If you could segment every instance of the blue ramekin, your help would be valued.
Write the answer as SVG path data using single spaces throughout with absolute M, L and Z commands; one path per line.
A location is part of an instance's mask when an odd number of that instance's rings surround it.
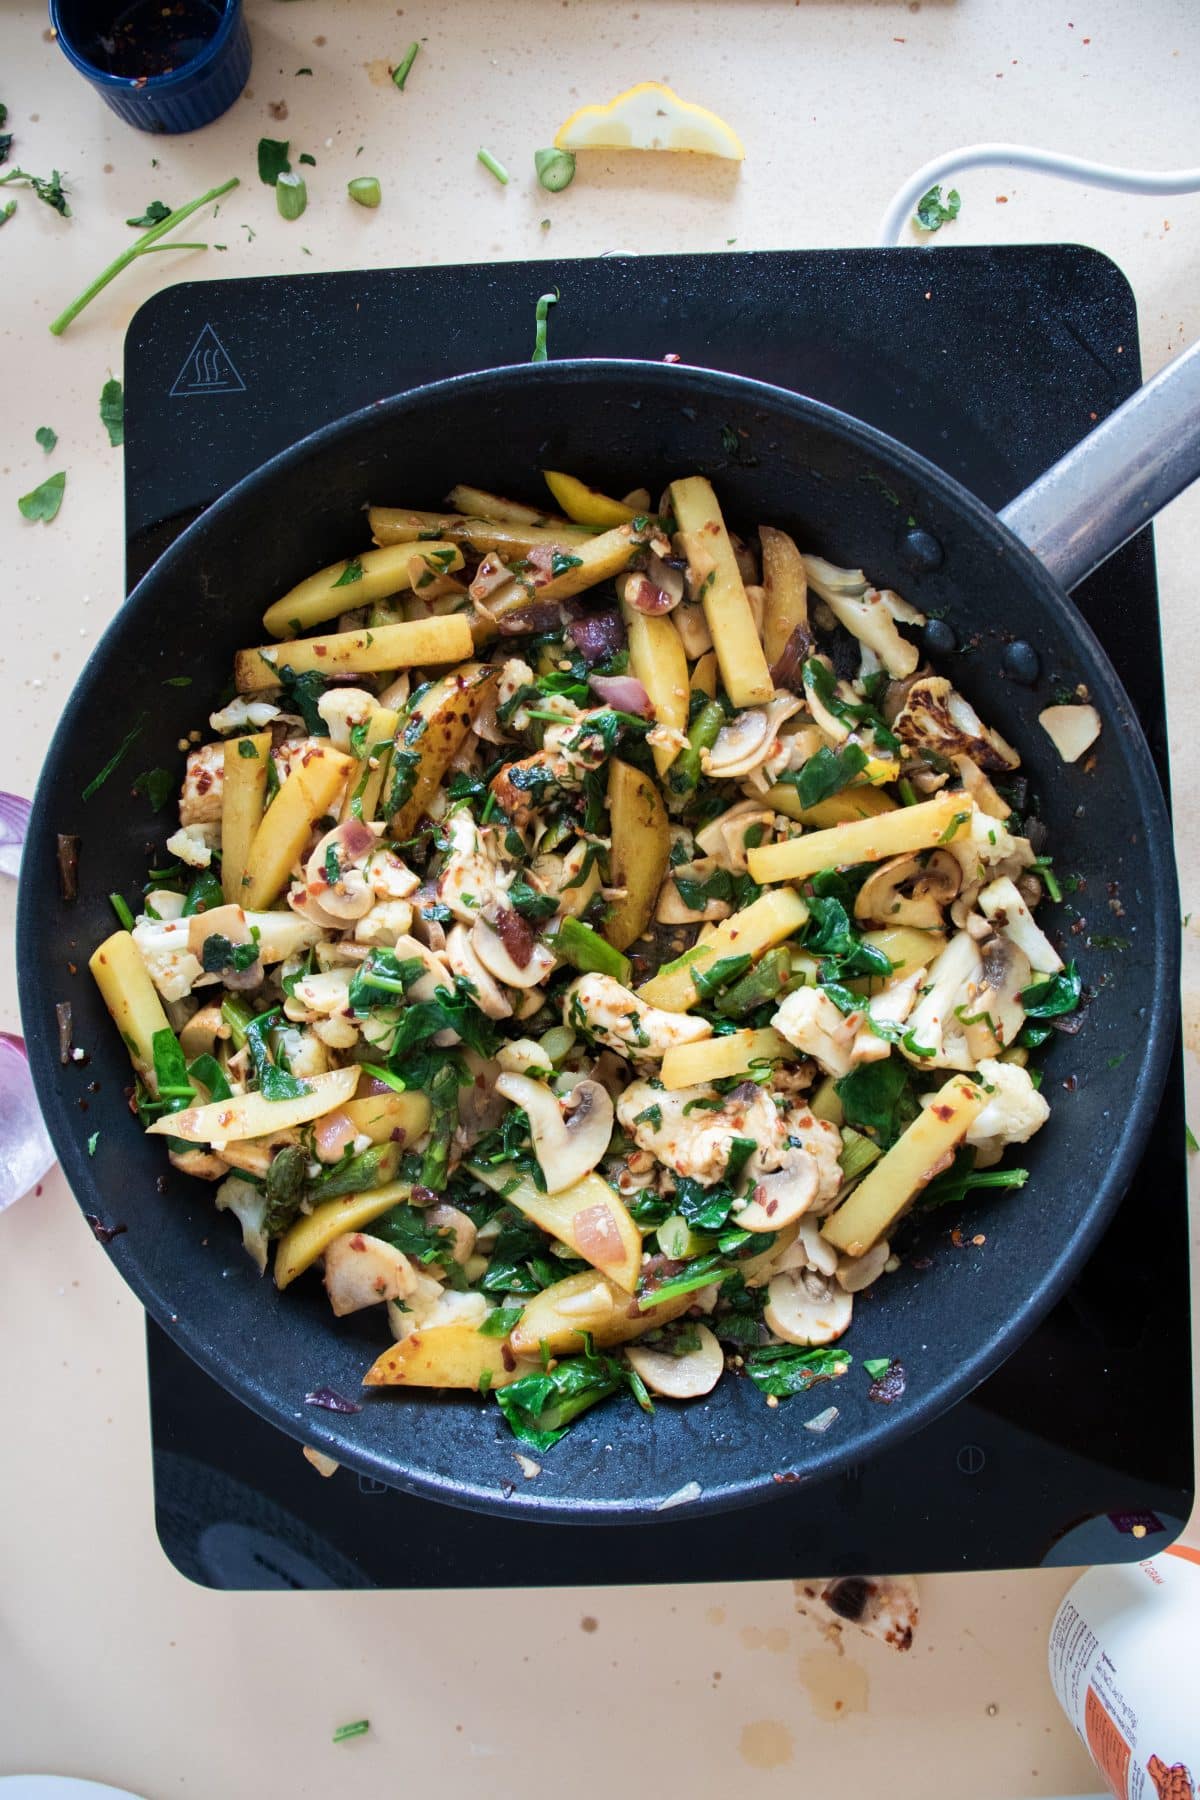
M 91 34 L 88 17 L 95 9 L 85 0 L 50 0 L 50 17 L 60 48 L 76 69 L 83 74 L 107 105 L 128 123 L 140 130 L 162 134 L 175 134 L 196 130 L 223 114 L 239 96 L 249 76 L 251 57 L 250 41 L 241 0 L 227 0 L 217 31 L 198 56 L 168 74 L 138 80 L 114 75 L 95 66 L 79 47 Z

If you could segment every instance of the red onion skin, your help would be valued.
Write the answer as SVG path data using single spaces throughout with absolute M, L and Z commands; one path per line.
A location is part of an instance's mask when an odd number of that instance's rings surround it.
M 607 705 L 619 711 L 643 717 L 653 716 L 653 705 L 643 684 L 632 676 L 589 676 L 589 685 L 594 693 Z
M 0 1032 L 0 1211 L 38 1185 L 55 1162 L 55 1156 L 42 1120 L 27 1061 L 23 1039 L 12 1034 Z
M 0 872 L 15 879 L 18 875 L 22 850 L 27 832 L 31 809 L 30 801 L 8 793 L 0 793 Z
M 505 949 L 516 966 L 522 969 L 526 968 L 531 960 L 536 939 L 533 929 L 527 920 L 513 908 L 500 908 L 496 915 L 495 928 Z

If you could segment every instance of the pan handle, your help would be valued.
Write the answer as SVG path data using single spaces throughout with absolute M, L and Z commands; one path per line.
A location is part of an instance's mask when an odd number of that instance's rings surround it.
M 1200 346 L 1199 342 L 1164 368 L 998 514 L 1001 521 L 1039 557 L 1065 590 L 1071 590 L 1200 476 Z

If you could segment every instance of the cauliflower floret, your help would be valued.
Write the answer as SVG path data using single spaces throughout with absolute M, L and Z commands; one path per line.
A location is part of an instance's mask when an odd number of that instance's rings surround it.
M 599 1041 L 634 1059 L 660 1058 L 672 1046 L 696 1042 L 712 1035 L 712 1026 L 702 1019 L 654 1008 L 611 977 L 588 973 L 572 983 L 563 996 L 563 1021 L 572 1028 L 579 1025 Z
M 214 1198 L 217 1210 L 229 1210 L 235 1214 L 241 1226 L 243 1246 L 258 1268 L 260 1275 L 265 1273 L 268 1254 L 268 1237 L 265 1225 L 266 1215 L 270 1202 L 265 1186 L 256 1185 L 237 1176 L 229 1176 L 216 1191 Z
M 365 690 L 352 687 L 335 687 L 326 691 L 317 702 L 317 711 L 328 726 L 332 745 L 343 752 L 350 750 L 352 728 L 368 721 L 377 709 L 378 704 L 374 696 Z
M 244 732 L 250 729 L 261 730 L 281 715 L 279 706 L 271 702 L 246 696 L 237 696 L 224 708 L 211 714 L 209 718 L 210 728 L 223 735 Z
M 370 945 L 393 946 L 398 938 L 409 933 L 413 919 L 413 908 L 410 902 L 403 900 L 387 900 L 377 904 L 355 924 L 354 933 L 356 941 Z
M 497 868 L 488 855 L 488 842 L 479 831 L 471 814 L 464 806 L 450 813 L 445 820 L 445 830 L 450 846 L 444 867 L 437 881 L 438 898 L 461 922 L 472 923 L 486 907 L 498 902 L 504 890 Z
M 1027 1069 L 1017 1064 L 985 1058 L 978 1064 L 978 1072 L 987 1086 L 994 1090 L 967 1130 L 966 1142 L 977 1149 L 977 1167 L 987 1167 L 999 1161 L 1006 1146 L 1027 1142 L 1044 1124 L 1051 1113 L 1047 1102 L 1034 1086 Z
M 165 846 L 167 852 L 191 867 L 198 869 L 208 869 L 211 864 L 213 850 L 219 842 L 220 830 L 219 824 L 202 823 L 183 826 L 168 839 Z
M 722 1179 L 735 1138 L 751 1138 L 758 1146 L 747 1167 L 751 1175 L 779 1168 L 786 1155 L 786 1136 L 781 1117 L 768 1092 L 754 1083 L 744 1083 L 724 1097 L 716 1111 L 708 1104 L 719 1097 L 710 1085 L 700 1085 L 669 1092 L 644 1081 L 633 1081 L 617 1101 L 617 1119 L 638 1145 L 679 1175 L 710 1184 Z
M 840 1077 L 846 1075 L 858 1060 L 864 1060 L 863 1052 L 856 1047 L 863 1020 L 863 1012 L 845 1014 L 817 987 L 802 987 L 787 995 L 772 1018 L 772 1025 L 790 1043 L 815 1059 L 825 1072 Z
M 279 1031 L 279 1050 L 289 1071 L 298 1078 L 304 1079 L 327 1072 L 331 1066 L 324 1043 L 311 1032 L 304 1031 L 293 1025 Z
M 187 996 L 204 972 L 198 957 L 189 949 L 190 919 L 160 920 L 140 917 L 135 925 L 132 935 L 140 956 L 159 994 L 167 1001 L 181 1000 Z
M 932 751 L 947 758 L 957 754 L 968 754 L 981 769 L 991 772 L 1003 772 L 1020 767 L 1020 755 L 1001 735 L 983 722 L 970 704 L 944 677 L 929 676 L 912 683 L 903 706 L 893 722 L 892 729 L 904 742 L 918 750 Z
M 486 1298 L 481 1292 L 446 1290 L 438 1280 L 418 1269 L 413 1290 L 398 1303 L 390 1302 L 387 1309 L 389 1327 L 397 1340 L 402 1340 L 418 1328 L 461 1325 L 479 1328 L 491 1309 Z
M 368 879 L 374 891 L 381 899 L 390 900 L 408 899 L 420 885 L 419 878 L 395 851 L 383 846 L 373 851 L 366 861 L 365 870 Z

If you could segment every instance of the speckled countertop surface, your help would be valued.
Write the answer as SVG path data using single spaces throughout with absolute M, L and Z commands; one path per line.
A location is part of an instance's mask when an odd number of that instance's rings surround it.
M 26 195 L 1 237 L 0 567 L 4 570 L 0 727 L 5 787 L 30 793 L 50 730 L 92 642 L 122 598 L 120 467 L 96 416 L 101 383 L 120 368 L 123 330 L 145 296 L 170 279 L 529 256 L 871 243 L 890 194 L 916 165 L 959 143 L 1005 138 L 1158 169 L 1195 163 L 1200 14 L 1187 0 L 753 0 L 530 0 L 391 7 L 365 0 L 251 0 L 255 63 L 247 92 L 226 118 L 194 137 L 154 140 L 126 129 L 91 95 L 50 41 L 42 8 L 9 0 L 0 14 L 0 89 L 22 165 L 68 172 L 74 217 L 67 223 Z M 1065 1572 L 927 1578 L 918 1642 L 908 1657 L 856 1642 L 839 1657 L 795 1607 L 789 1584 L 487 1594 L 219 1595 L 189 1586 L 162 1557 L 152 1527 L 142 1321 L 56 1176 L 0 1220 L 0 1352 L 7 1378 L 0 1485 L 0 1771 L 51 1769 L 121 1783 L 147 1797 L 423 1790 L 589 1798 L 621 1788 L 763 1795 L 868 1787 L 884 1772 L 892 1800 L 942 1791 L 969 1800 L 1082 1793 L 1096 1784 L 1044 1678 L 1046 1635 Z M 1103 249 L 1124 268 L 1139 299 L 1147 371 L 1200 335 L 1200 199 L 1130 199 L 984 170 L 962 178 L 963 210 L 945 242 L 1080 240 Z M 531 154 L 573 107 L 652 77 L 726 115 L 747 143 L 746 164 L 591 155 L 568 193 L 548 197 L 532 181 Z M 1195 817 L 1200 770 L 1191 724 L 1200 641 L 1192 601 L 1200 542 L 1200 492 L 1173 505 L 1157 529 L 1177 818 Z M 236 172 L 243 182 L 202 236 L 226 249 L 144 258 L 57 343 L 45 324 L 127 239 L 124 222 L 157 196 L 179 203 Z M 260 135 L 287 137 L 316 156 L 304 220 L 284 226 L 253 165 Z M 65 504 L 50 528 L 20 520 L 15 498 L 60 466 L 69 472 Z M 1200 1031 L 1195 926 L 1185 932 L 1185 1017 L 1191 1078 Z M 351 173 L 378 173 L 386 201 L 374 214 L 348 204 L 343 185 Z M 1200 897 L 1200 845 L 1184 830 L 1179 846 L 1185 911 Z M 387 72 L 413 36 L 423 52 L 403 97 Z M 0 966 L 0 1028 L 18 1028 L 11 955 Z M 482 142 L 514 171 L 504 190 L 473 160 Z M 335 1749 L 332 1727 L 365 1715 L 371 1734 Z M 12 944 L 13 890 L 1 883 L 0 930 Z M 60 434 L 52 463 L 33 442 L 42 423 Z M 297 1455 L 296 1483 L 319 1479 Z

